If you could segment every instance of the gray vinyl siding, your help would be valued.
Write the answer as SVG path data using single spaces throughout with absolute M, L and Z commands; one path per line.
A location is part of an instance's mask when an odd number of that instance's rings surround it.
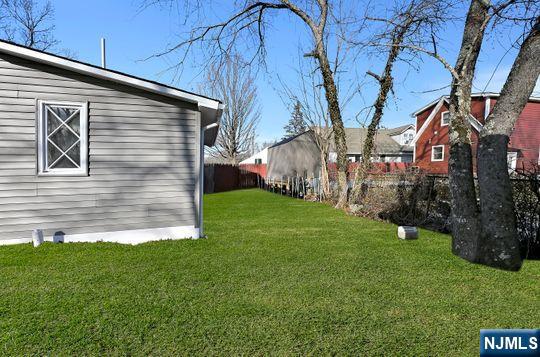
M 61 231 L 65 234 L 88 233 L 177 226 L 197 226 L 197 202 L 199 114 L 195 105 L 163 97 L 114 83 L 85 76 L 6 55 L 0 56 L 0 240 L 30 238 L 32 229 L 43 228 L 47 237 Z M 89 177 L 36 176 L 36 101 L 41 100 L 88 102 L 89 126 Z
M 316 143 L 314 136 L 311 132 L 306 132 L 295 137 L 272 146 L 268 150 L 268 168 L 267 177 L 270 179 L 279 180 L 297 176 L 320 177 L 321 162 L 320 164 L 320 151 Z

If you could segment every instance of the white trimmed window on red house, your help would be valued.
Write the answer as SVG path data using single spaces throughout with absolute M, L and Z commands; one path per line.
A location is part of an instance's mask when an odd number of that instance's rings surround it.
M 450 115 L 449 111 L 446 111 L 441 113 L 441 126 L 445 126 L 449 125 L 450 121 Z
M 444 145 L 435 145 L 437 146 L 432 146 L 431 157 L 431 161 L 443 161 L 444 159 Z

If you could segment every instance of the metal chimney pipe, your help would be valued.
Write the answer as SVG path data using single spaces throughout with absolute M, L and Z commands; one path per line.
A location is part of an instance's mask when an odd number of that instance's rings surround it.
M 101 64 L 102 68 L 106 68 L 106 51 L 105 42 L 105 38 L 101 38 Z

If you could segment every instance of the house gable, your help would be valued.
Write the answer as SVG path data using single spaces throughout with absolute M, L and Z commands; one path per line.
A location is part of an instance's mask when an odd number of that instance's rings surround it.
M 388 131 L 388 135 L 395 141 L 399 144 L 402 145 L 410 145 L 416 133 L 415 126 L 412 124 L 410 124 L 402 127 L 401 126 L 399 131 L 397 131 L 390 129 Z
M 156 94 L 163 98 L 170 98 L 193 104 L 198 107 L 198 110 L 201 114 L 201 127 L 206 127 L 205 144 L 210 146 L 214 145 L 218 130 L 218 125 L 224 106 L 219 100 L 186 91 L 170 86 L 117 71 L 108 69 L 49 53 L 20 45 L 7 41 L 0 40 L 0 53 L 8 56 L 12 56 L 20 60 L 25 60 L 34 63 L 56 68 L 66 75 L 75 74 L 98 79 L 101 83 L 108 82 L 114 85 L 118 85 L 132 88 L 143 92 Z
M 414 161 L 416 166 L 425 171 L 436 174 L 447 174 L 448 170 L 449 144 L 448 125 L 441 125 L 441 116 L 443 112 L 448 111 L 448 97 L 441 97 L 438 101 L 416 112 L 418 129 L 417 133 L 414 139 Z M 529 167 L 533 164 L 538 165 L 540 158 L 540 99 L 531 97 L 527 105 L 519 117 L 510 138 L 509 151 L 517 152 L 517 168 Z M 473 161 L 473 165 L 476 166 L 476 155 L 479 133 L 482 129 L 485 120 L 492 110 L 498 95 L 472 95 L 471 102 L 471 115 L 469 119 L 472 128 L 471 133 L 471 138 Z M 433 146 L 444 145 L 444 161 L 432 161 L 432 155 Z
M 439 101 L 435 107 L 429 112 L 429 116 L 424 120 L 419 120 L 417 117 L 417 122 L 418 124 L 422 123 L 420 128 L 417 132 L 412 142 L 413 146 L 418 141 L 430 126 L 431 122 L 434 120 L 438 121 L 438 127 L 447 126 L 447 125 L 441 125 L 442 115 L 449 110 L 449 103 L 447 98 L 443 97 Z M 483 119 L 481 123 L 475 116 L 475 114 L 482 118 L 484 114 L 483 110 L 480 114 L 477 109 L 475 112 L 471 111 L 469 118 L 469 122 L 473 129 L 475 129 L 477 133 L 481 131 L 483 126 Z M 473 101 L 473 108 L 475 105 L 475 101 Z M 476 105 L 476 106 L 478 110 L 478 106 Z

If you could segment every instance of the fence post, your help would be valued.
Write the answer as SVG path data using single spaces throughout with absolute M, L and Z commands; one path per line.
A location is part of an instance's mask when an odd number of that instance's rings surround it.
M 317 181 L 318 192 L 317 197 L 319 201 L 322 201 L 321 194 L 321 185 L 322 171 L 322 167 L 319 174 L 319 177 Z
M 286 195 L 289 195 L 291 191 L 290 189 L 290 185 L 289 180 L 290 182 L 290 178 L 291 177 L 287 176 L 287 182 L 285 187 L 286 187 L 285 189 Z

